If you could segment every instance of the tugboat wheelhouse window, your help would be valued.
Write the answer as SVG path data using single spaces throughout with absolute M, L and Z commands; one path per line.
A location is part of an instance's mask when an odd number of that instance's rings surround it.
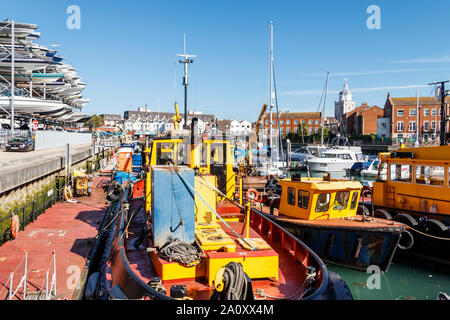
M 309 198 L 310 195 L 308 191 L 300 190 L 298 190 L 298 206 L 301 208 L 307 209 L 308 208 Z
M 416 184 L 421 184 L 437 186 L 444 186 L 445 172 L 444 167 L 440 166 L 417 165 L 415 169 L 415 178 Z
M 287 191 L 287 203 L 291 205 L 295 205 L 295 189 L 289 187 Z
M 334 204 L 333 209 L 336 210 L 342 210 L 347 208 L 350 196 L 350 192 L 348 191 L 340 191 L 336 192 Z
M 350 209 L 352 210 L 356 209 L 358 202 L 358 193 L 356 190 L 354 193 L 353 191 L 352 197 Z
M 410 165 L 402 164 L 398 164 L 392 163 L 394 164 L 390 164 L 390 181 L 401 182 L 406 182 L 411 183 L 412 181 L 412 166 Z
M 387 179 L 387 163 L 385 162 L 383 162 L 381 166 L 381 169 L 379 171 L 379 180 L 384 181 L 388 180 Z
M 157 165 L 166 165 L 166 162 L 169 161 L 173 163 L 174 160 L 173 157 L 174 143 L 169 142 L 171 143 L 158 143 L 157 146 L 157 155 L 156 153 L 157 161 Z
M 329 193 L 322 193 L 324 194 L 320 194 L 317 199 L 316 207 L 315 211 L 318 212 L 324 212 L 328 211 L 329 206 L 331 197 Z

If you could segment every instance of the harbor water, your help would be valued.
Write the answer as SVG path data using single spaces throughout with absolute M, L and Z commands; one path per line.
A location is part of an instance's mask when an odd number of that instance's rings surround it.
M 375 270 L 369 270 L 366 272 L 342 267 L 331 263 L 327 263 L 328 269 L 339 274 L 349 287 L 355 300 L 435 300 L 439 292 L 450 294 L 450 266 L 427 261 L 417 257 L 407 256 L 398 250 L 388 271 L 375 274 Z M 364 185 L 372 185 L 374 179 L 367 179 L 357 175 L 348 176 L 344 173 L 331 172 L 331 178 L 354 178 L 360 181 Z M 311 176 L 322 177 L 322 172 L 311 172 Z M 307 176 L 307 172 L 301 172 L 302 176 Z

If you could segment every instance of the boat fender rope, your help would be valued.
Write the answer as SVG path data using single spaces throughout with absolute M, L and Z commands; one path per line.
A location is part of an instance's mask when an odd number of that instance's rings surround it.
M 408 235 L 410 237 L 410 241 L 408 245 L 404 246 L 400 244 L 400 241 L 399 241 L 397 246 L 402 250 L 407 250 L 411 249 L 414 244 L 414 238 L 412 234 L 407 230 L 404 230 L 404 233 Z M 402 235 L 403 237 L 403 234 Z

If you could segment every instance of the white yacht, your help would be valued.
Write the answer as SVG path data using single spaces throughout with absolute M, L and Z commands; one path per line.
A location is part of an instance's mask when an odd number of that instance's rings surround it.
M 355 162 L 363 161 L 363 156 L 361 152 L 348 149 L 338 148 L 340 149 L 330 149 L 324 152 L 322 157 L 313 157 L 308 159 L 307 162 L 309 165 L 311 171 L 330 172 L 344 171 L 352 167 Z
M 375 159 L 377 160 L 372 161 L 367 169 L 364 169 L 360 171 L 361 176 L 365 177 L 376 178 L 378 174 L 379 164 L 380 163 L 379 159 Z

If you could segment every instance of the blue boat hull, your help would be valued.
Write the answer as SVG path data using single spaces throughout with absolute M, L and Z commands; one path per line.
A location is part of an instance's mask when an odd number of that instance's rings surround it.
M 374 265 L 378 266 L 381 271 L 388 271 L 390 265 L 395 254 L 402 235 L 403 229 L 397 227 L 367 228 L 327 226 L 313 226 L 295 222 L 284 221 L 276 216 L 265 214 L 265 215 L 278 223 L 307 245 L 325 261 L 353 269 L 366 270 L 369 266 Z

